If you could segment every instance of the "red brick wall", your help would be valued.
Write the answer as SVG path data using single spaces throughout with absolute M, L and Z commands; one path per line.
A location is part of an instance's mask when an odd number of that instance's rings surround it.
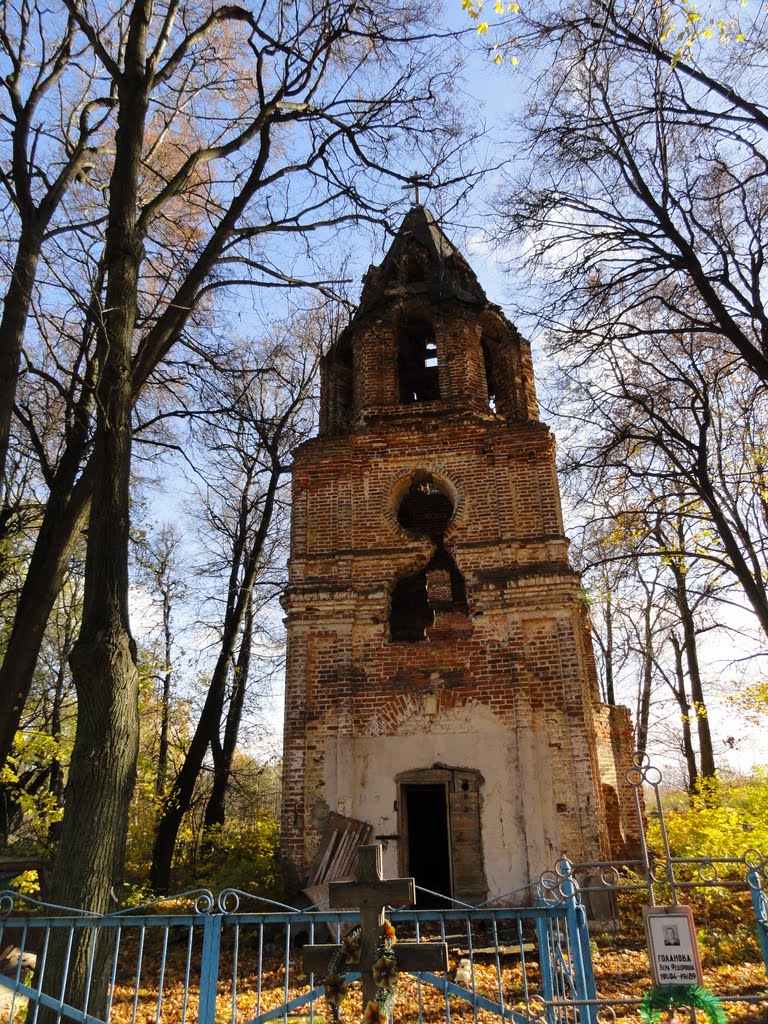
M 410 424 L 368 430 L 355 435 L 309 442 L 296 453 L 290 586 L 285 599 L 289 641 L 286 694 L 285 850 L 302 872 L 311 861 L 317 836 L 311 817 L 313 798 L 323 798 L 325 738 L 337 728 L 341 709 L 346 709 L 352 736 L 388 728 L 377 715 L 385 706 L 392 717 L 398 701 L 426 688 L 437 690 L 441 708 L 472 699 L 489 707 L 513 729 L 525 723 L 548 732 L 557 792 L 552 794 L 571 856 L 592 859 L 606 852 L 604 831 L 598 822 L 603 801 L 597 780 L 590 676 L 584 655 L 579 580 L 567 566 L 556 486 L 552 437 L 543 425 L 457 420 L 428 427 L 414 415 Z M 388 625 L 390 593 L 397 577 L 425 566 L 434 548 L 428 541 L 410 536 L 396 521 L 397 497 L 414 470 L 427 470 L 459 499 L 445 543 L 465 578 L 470 616 L 454 615 L 440 640 L 411 644 L 390 642 Z

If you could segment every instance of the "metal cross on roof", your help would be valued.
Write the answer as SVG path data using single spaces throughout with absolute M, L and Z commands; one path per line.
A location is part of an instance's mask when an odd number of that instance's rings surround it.
M 421 206 L 420 197 L 420 187 L 430 188 L 430 183 L 427 175 L 414 172 L 410 177 L 406 179 L 406 184 L 402 186 L 403 190 L 414 188 L 415 192 L 415 200 L 414 205 Z

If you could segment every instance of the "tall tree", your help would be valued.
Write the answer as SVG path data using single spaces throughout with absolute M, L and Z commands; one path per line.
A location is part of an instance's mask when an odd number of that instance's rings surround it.
M 79 711 L 60 842 L 51 888 L 54 901 L 105 911 L 121 878 L 127 811 L 136 772 L 138 681 L 128 615 L 129 499 L 134 406 L 172 349 L 202 327 L 214 291 L 241 281 L 252 287 L 298 285 L 314 278 L 312 258 L 322 267 L 324 255 L 305 246 L 309 231 L 383 216 L 384 203 L 370 197 L 406 175 L 391 169 L 405 149 L 422 154 L 430 168 L 459 146 L 456 115 L 443 100 L 441 84 L 451 82 L 444 45 L 430 40 L 405 10 L 379 1 L 263 4 L 257 12 L 230 4 L 208 10 L 177 4 L 159 8 L 147 0 L 128 0 L 118 10 L 63 0 L 67 15 L 112 104 L 115 131 L 101 181 L 107 220 L 102 246 L 82 245 L 81 281 L 89 281 L 81 321 L 91 324 L 86 363 L 65 388 L 66 400 L 82 414 L 62 446 L 58 465 L 68 469 L 57 522 L 41 527 L 18 607 L 39 601 L 36 622 L 30 631 L 17 611 L 0 679 L 4 756 L 28 690 L 40 632 L 65 554 L 89 511 L 82 626 L 71 657 Z M 77 1002 L 90 975 L 93 1007 L 99 1007 L 107 984 L 100 952 L 92 963 L 83 944 L 73 951 L 69 994 Z M 51 948 L 47 964 L 51 971 L 66 951 Z
M 237 742 L 251 653 L 255 588 L 271 562 L 272 549 L 283 540 L 287 522 L 281 488 L 292 449 L 308 436 L 314 419 L 306 410 L 312 394 L 320 347 L 311 322 L 293 324 L 292 337 L 281 337 L 264 353 L 264 368 L 254 372 L 234 367 L 227 386 L 218 379 L 216 415 L 210 418 L 204 437 L 216 465 L 209 465 L 206 484 L 212 496 L 205 501 L 205 514 L 227 556 L 227 585 L 220 630 L 221 640 L 201 714 L 182 764 L 169 789 L 158 826 L 150 877 L 153 890 L 168 890 L 172 858 L 181 821 L 190 806 L 198 777 L 209 749 L 213 755 L 214 783 L 205 824 L 219 823 L 223 818 L 223 799 Z M 281 517 L 283 536 L 275 535 L 275 521 Z M 229 709 L 225 717 L 227 689 L 231 679 Z M 239 655 L 233 665 L 239 640 Z
M 765 223 L 768 212 L 768 108 L 765 104 L 765 62 L 745 59 L 745 51 L 756 54 L 765 41 L 765 22 L 756 18 L 749 28 L 722 22 L 722 33 L 745 34 L 748 41 L 727 48 L 695 39 L 685 4 L 592 0 L 575 11 L 546 0 L 514 18 L 518 44 L 537 76 L 524 117 L 519 118 L 517 148 L 532 159 L 515 164 L 499 217 L 505 239 L 511 229 L 525 234 L 522 259 L 529 283 L 527 298 L 564 380 L 559 411 L 572 415 L 572 443 L 565 460 L 581 498 L 602 488 L 620 504 L 613 511 L 637 516 L 640 535 L 632 542 L 644 586 L 663 560 L 664 633 L 655 666 L 696 720 L 702 774 L 712 775 L 715 766 L 698 651 L 701 612 L 713 600 L 748 605 L 765 636 L 768 627 L 766 522 L 760 509 L 760 483 L 768 374 L 768 321 L 765 314 Z M 666 659 L 674 636 L 674 659 Z
M 42 296 L 36 321 L 41 338 L 59 339 L 64 325 L 73 342 L 45 375 L 32 363 L 41 387 L 53 389 L 64 408 L 60 447 L 48 474 L 49 498 L 17 608 L 0 677 L 0 762 L 7 756 L 29 686 L 43 630 L 73 542 L 85 521 L 101 455 L 95 451 L 97 385 L 117 400 L 106 380 L 111 373 L 121 380 L 129 412 L 149 387 L 165 386 L 163 364 L 175 344 L 203 345 L 215 295 L 233 287 L 329 286 L 323 245 L 307 246 L 306 236 L 317 231 L 327 246 L 330 227 L 384 219 L 389 182 L 398 186 L 407 174 L 392 169 L 404 152 L 417 153 L 435 172 L 461 152 L 462 124 L 446 99 L 452 71 L 449 54 L 404 12 L 376 0 L 363 4 L 332 0 L 313 9 L 267 5 L 257 13 L 230 4 L 207 13 L 175 4 L 164 10 L 126 1 L 117 12 L 65 4 L 75 35 L 74 48 L 91 62 L 96 91 L 110 98 L 111 142 L 84 182 L 91 225 L 109 218 L 105 239 L 98 228 L 79 233 L 68 245 L 58 244 L 61 231 L 50 239 L 55 276 Z M 117 358 L 109 333 L 125 330 L 121 370 L 103 365 L 104 354 Z M 51 314 L 65 286 L 72 300 L 63 325 Z M 119 283 L 130 306 L 110 305 Z
M 598 462 L 587 474 L 566 477 L 566 490 L 591 510 L 577 554 L 593 604 L 593 621 L 602 678 L 610 679 L 614 701 L 630 699 L 635 708 L 637 749 L 646 750 L 652 730 L 660 743 L 659 726 L 666 723 L 664 682 L 678 707 L 679 746 L 684 756 L 688 783 L 692 791 L 699 776 L 715 776 L 715 748 L 708 709 L 707 684 L 701 658 L 701 637 L 714 630 L 727 634 L 718 613 L 734 593 L 722 568 L 694 558 L 699 544 L 707 544 L 710 532 L 694 514 L 695 507 L 682 507 L 674 494 L 655 494 L 635 482 L 627 467 Z M 692 725 L 696 730 L 698 749 L 693 744 Z
M 737 355 L 759 380 L 768 382 L 768 321 L 765 297 L 768 131 L 765 65 L 731 48 L 703 45 L 679 61 L 669 47 L 686 15 L 676 4 L 654 4 L 644 0 L 623 0 L 616 4 L 590 0 L 575 13 L 557 4 L 537 4 L 517 22 L 520 43 L 549 63 L 543 74 L 541 61 L 531 61 L 539 76 L 517 143 L 530 158 L 527 175 L 520 160 L 502 212 L 503 228 L 526 232 L 526 256 L 553 282 L 543 312 L 558 352 L 565 355 L 575 342 L 582 358 L 618 341 L 628 344 L 639 335 L 655 338 L 660 347 L 669 332 L 717 337 L 725 355 Z M 765 44 L 765 23 L 758 17 L 748 33 L 754 54 Z
M 73 15 L 62 11 L 57 19 L 32 4 L 6 4 L 0 23 L 0 87 L 7 97 L 8 109 L 0 119 L 1 145 L 8 155 L 7 167 L 0 166 L 0 185 L 7 198 L 2 218 L 7 240 L 15 239 L 15 250 L 8 257 L 9 268 L 0 320 L 0 489 L 4 482 L 13 411 L 23 343 L 44 242 L 49 234 L 86 228 L 90 218 L 70 203 L 65 212 L 61 209 L 71 185 L 85 174 L 99 156 L 114 99 L 107 93 L 99 95 L 98 86 L 81 61 L 84 40 L 78 39 Z M 48 129 L 46 107 L 68 74 L 73 61 L 80 67 L 79 96 L 61 121 L 59 133 Z M 0 490 L 0 504 L 5 505 L 5 493 Z
M 180 566 L 182 539 L 179 530 L 172 524 L 166 523 L 157 530 L 143 533 L 136 537 L 134 546 L 135 558 L 140 570 L 140 577 L 148 583 L 160 609 L 160 650 L 154 662 L 160 666 L 155 678 L 159 684 L 160 724 L 156 762 L 155 793 L 161 798 L 165 789 L 168 768 L 172 698 L 173 666 L 173 645 L 174 637 L 172 621 L 174 606 L 186 596 L 188 586 L 181 573 Z
M 639 337 L 630 344 L 614 343 L 590 361 L 589 368 L 563 368 L 568 392 L 563 408 L 578 418 L 579 433 L 572 435 L 565 470 L 602 487 L 619 477 L 623 482 L 622 496 L 633 509 L 648 508 L 647 535 L 652 553 L 660 551 L 653 524 L 657 515 L 667 524 L 663 533 L 672 551 L 684 540 L 680 555 L 740 587 L 763 632 L 768 634 L 768 595 L 764 571 L 768 558 L 768 523 L 763 516 L 761 488 L 762 445 L 758 438 L 766 428 L 764 392 L 734 356 L 724 356 L 716 340 L 704 336 L 682 337 L 670 334 L 662 348 L 653 337 Z M 682 521 L 692 525 L 680 534 L 675 524 Z M 721 598 L 728 597 L 721 584 Z

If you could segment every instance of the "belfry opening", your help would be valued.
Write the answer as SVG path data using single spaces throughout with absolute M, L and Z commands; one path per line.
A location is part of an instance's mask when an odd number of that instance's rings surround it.
M 434 401 L 440 399 L 439 372 L 436 341 L 433 327 L 428 321 L 421 317 L 408 316 L 398 328 L 398 364 L 399 394 L 401 403 Z

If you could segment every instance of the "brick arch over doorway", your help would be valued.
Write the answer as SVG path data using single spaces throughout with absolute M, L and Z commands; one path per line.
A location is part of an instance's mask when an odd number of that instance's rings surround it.
M 421 693 L 402 694 L 380 705 L 372 716 L 363 722 L 360 734 L 365 736 L 394 735 L 404 731 L 400 727 L 417 717 L 428 716 L 432 719 L 462 709 L 469 709 L 481 716 L 483 724 L 496 732 L 503 732 L 505 728 L 502 718 L 491 708 L 475 697 L 446 690 L 439 691 L 426 689 Z M 465 724 L 458 721 L 450 731 L 464 731 Z

